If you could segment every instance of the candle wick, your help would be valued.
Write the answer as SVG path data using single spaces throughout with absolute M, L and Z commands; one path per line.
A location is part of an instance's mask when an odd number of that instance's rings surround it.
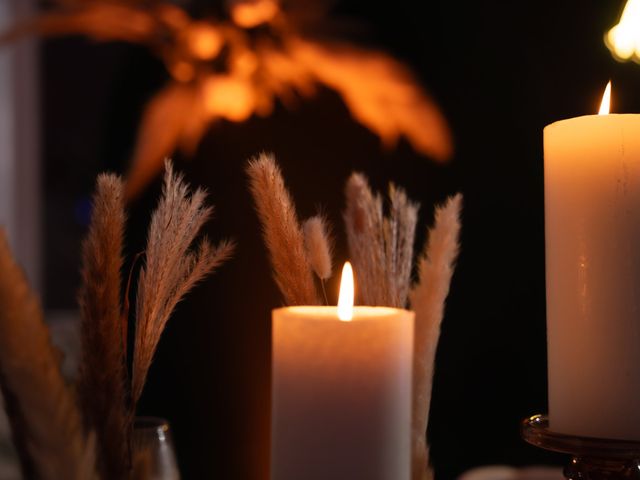
M 325 303 L 325 307 L 329 305 L 327 294 L 326 295 L 325 283 L 324 279 L 321 279 L 321 287 Z

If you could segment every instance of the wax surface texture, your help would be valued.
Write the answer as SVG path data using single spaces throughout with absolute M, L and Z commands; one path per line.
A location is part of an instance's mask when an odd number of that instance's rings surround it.
M 380 307 L 355 307 L 353 321 L 338 321 L 336 307 L 289 307 L 273 310 L 272 433 L 272 480 L 351 480 L 356 479 L 379 480 L 409 480 L 410 473 L 411 382 L 414 320 L 413 313 L 405 310 Z
M 546 262 L 549 401 L 550 428 L 558 432 L 591 437 L 640 440 L 640 115 L 617 115 L 613 114 L 580 117 L 553 123 L 544 129 Z

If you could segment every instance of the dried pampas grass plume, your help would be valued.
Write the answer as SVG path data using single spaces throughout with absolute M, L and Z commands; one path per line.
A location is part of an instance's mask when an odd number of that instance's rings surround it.
M 188 186 L 181 175 L 174 174 L 171 162 L 165 161 L 166 170 L 162 197 L 157 208 L 153 213 L 148 235 L 145 266 L 140 271 L 137 296 L 135 346 L 133 363 L 132 398 L 134 408 L 141 395 L 148 371 L 161 335 L 172 312 L 177 304 L 189 290 L 231 256 L 234 246 L 231 242 L 224 241 L 214 247 L 205 237 L 192 251 L 191 246 L 201 228 L 212 213 L 212 209 L 204 204 L 206 193 L 198 188 L 190 197 Z
M 388 305 L 387 298 L 384 254 L 383 223 L 382 198 L 378 195 L 374 195 L 365 176 L 359 173 L 353 173 L 348 180 L 345 188 L 346 206 L 344 217 L 350 254 L 360 287 L 358 291 L 359 303 L 366 305 Z
M 304 239 L 308 257 L 312 268 L 314 272 L 320 281 L 324 298 L 326 304 L 328 304 L 328 299 L 326 294 L 325 281 L 331 277 L 332 273 L 332 253 L 333 247 L 326 219 L 323 215 L 317 215 L 306 220 L 303 224 Z
M 95 469 L 95 439 L 93 435 L 85 437 L 80 416 L 72 390 L 66 385 L 60 370 L 60 353 L 53 347 L 39 302 L 29 287 L 23 272 L 13 259 L 4 231 L 0 228 L 0 386 L 4 395 L 16 446 L 20 453 L 25 478 L 37 478 L 43 480 L 94 480 L 98 478 Z
M 121 310 L 121 271 L 123 263 L 123 241 L 125 225 L 124 188 L 122 180 L 117 175 L 103 174 L 98 176 L 93 202 L 91 223 L 82 248 L 82 285 L 79 296 L 81 316 L 81 361 L 77 388 L 87 427 L 96 429 L 99 448 L 99 468 L 105 478 L 123 478 L 128 470 L 128 433 L 132 419 L 128 409 L 127 374 L 125 362 L 126 338 L 126 329 Z
M 428 423 L 435 355 L 440 333 L 440 327 L 444 313 L 444 308 L 459 249 L 460 215 L 462 204 L 462 195 L 458 194 L 448 199 L 444 205 L 436 209 L 434 226 L 430 231 L 424 254 L 419 263 L 419 282 L 415 285 L 410 294 L 411 307 L 415 312 L 415 340 L 414 345 L 412 445 L 412 480 L 426 480 L 432 476 L 429 465 L 429 455 L 425 437 Z
M 275 280 L 287 305 L 314 305 L 319 304 L 313 278 L 312 270 L 304 243 L 304 235 L 291 197 L 285 186 L 281 172 L 272 154 L 264 153 L 249 161 L 247 168 L 251 189 L 262 228 L 264 238 L 268 249 Z
M 409 200 L 404 190 L 391 184 L 389 190 L 389 215 L 384 221 L 384 232 L 388 299 L 389 305 L 402 308 L 406 307 L 411 283 L 411 274 L 413 259 L 415 232 L 418 217 L 419 205 Z
M 330 238 L 326 218 L 320 215 L 317 215 L 306 220 L 303 225 L 304 237 L 305 244 L 309 260 L 314 273 L 322 280 L 326 280 L 330 278 L 332 274 L 332 243 Z
M 355 269 L 361 286 L 359 295 L 362 303 L 370 305 L 382 305 L 406 308 L 411 279 L 411 270 L 413 258 L 413 246 L 419 205 L 409 200 L 405 192 L 392 184 L 389 189 L 389 214 L 385 217 L 383 210 L 383 201 L 381 196 L 372 192 L 365 176 L 355 172 L 349 179 L 346 186 L 346 208 L 344 216 L 349 247 Z

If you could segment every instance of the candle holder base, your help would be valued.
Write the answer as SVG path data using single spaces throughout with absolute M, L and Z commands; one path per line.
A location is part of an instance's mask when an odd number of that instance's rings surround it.
M 640 442 L 575 436 L 554 432 L 549 429 L 548 417 L 541 415 L 536 415 L 526 419 L 522 422 L 521 431 L 522 438 L 528 443 L 546 450 L 563 453 L 571 455 L 571 460 L 564 468 L 564 476 L 570 480 L 617 480 L 627 479 L 640 480 Z

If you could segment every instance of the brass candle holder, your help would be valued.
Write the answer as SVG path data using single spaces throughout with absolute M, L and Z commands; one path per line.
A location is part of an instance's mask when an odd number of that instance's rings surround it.
M 564 468 L 564 476 L 570 480 L 615 480 L 629 479 L 640 480 L 640 442 L 575 436 L 550 431 L 547 415 L 535 415 L 523 421 L 521 427 L 522 438 L 528 443 L 546 450 L 563 453 L 571 455 L 571 460 Z

